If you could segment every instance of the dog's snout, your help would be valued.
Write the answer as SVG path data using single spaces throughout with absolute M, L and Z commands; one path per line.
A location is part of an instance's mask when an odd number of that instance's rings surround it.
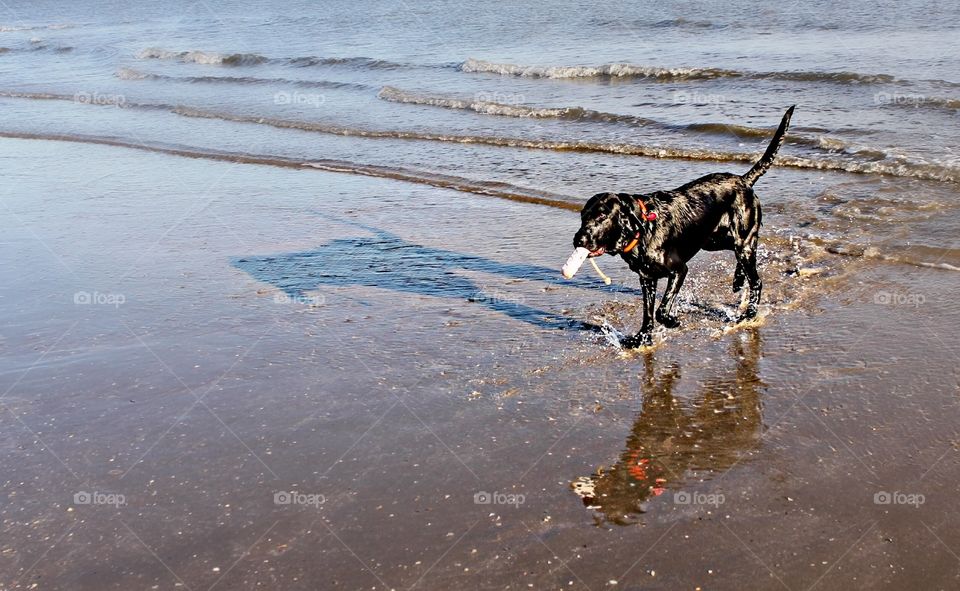
M 573 239 L 573 244 L 574 248 L 586 247 L 586 240 L 584 230 L 582 229 L 578 230 Z
M 598 249 L 598 240 L 593 229 L 585 225 L 581 227 L 575 235 L 573 241 L 574 248 L 586 248 L 591 251 Z

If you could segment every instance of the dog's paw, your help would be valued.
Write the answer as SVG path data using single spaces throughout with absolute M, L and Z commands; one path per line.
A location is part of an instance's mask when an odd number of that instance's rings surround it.
M 681 324 L 681 323 L 678 317 L 674 315 L 669 315 L 665 313 L 657 312 L 656 317 L 657 322 L 663 326 L 671 329 L 678 328 Z
M 746 322 L 752 320 L 756 318 L 758 314 L 758 309 L 756 305 L 750 304 L 737 319 L 737 323 L 741 323 Z
M 652 346 L 653 342 L 652 333 L 648 332 L 641 332 L 625 338 L 620 341 L 621 346 L 625 349 L 634 349 L 647 346 Z

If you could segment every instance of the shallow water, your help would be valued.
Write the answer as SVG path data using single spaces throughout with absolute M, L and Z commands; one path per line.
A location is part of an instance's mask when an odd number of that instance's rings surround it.
M 6 321 L 0 341 L 1 588 L 517 588 L 792 588 L 953 588 L 957 585 L 953 493 L 957 477 L 957 302 L 960 72 L 956 5 L 899 3 L 841 6 L 819 3 L 761 9 L 744 3 L 672 2 L 654 8 L 577 2 L 486 7 L 444 3 L 197 4 L 41 3 L 12 8 L 0 24 L 0 160 L 7 175 L 0 228 L 5 252 L 0 295 Z M 698 255 L 680 299 L 683 328 L 658 331 L 651 350 L 624 353 L 607 338 L 639 327 L 637 282 L 615 257 L 599 261 L 614 283 L 606 288 L 587 266 L 570 282 L 559 277 L 583 199 L 598 191 L 672 188 L 707 172 L 745 170 L 764 147 L 785 106 L 799 104 L 777 167 L 758 182 L 765 222 L 760 256 L 765 284 L 761 319 L 733 328 L 740 296 L 731 291 L 732 257 L 723 253 Z M 124 504 L 83 502 L 83 492 L 123 495 Z
M 572 2 L 546 10 L 538 5 L 481 10 L 434 1 L 408 9 L 389 2 L 366 3 L 362 9 L 337 3 L 285 5 L 281 10 L 235 2 L 209 11 L 198 5 L 61 7 L 43 2 L 16 10 L 0 35 L 0 101 L 8 115 L 0 133 L 176 146 L 200 153 L 238 152 L 264 159 L 282 157 L 296 162 L 335 161 L 338 169 L 364 173 L 383 166 L 410 180 L 428 182 L 440 175 L 453 176 L 458 188 L 580 203 L 593 192 L 614 188 L 637 192 L 675 186 L 705 171 L 746 169 L 762 150 L 786 105 L 799 105 L 788 142 L 779 159 L 782 170 L 759 185 L 767 204 L 781 204 L 791 219 L 817 208 L 831 229 L 827 236 L 852 240 L 879 258 L 960 267 L 954 255 L 937 249 L 944 237 L 956 235 L 954 208 L 960 175 L 956 114 L 960 102 L 954 6 L 941 4 L 921 10 L 895 2 L 867 10 L 806 5 L 772 11 L 710 3 L 673 2 L 656 9 Z M 872 205 L 912 238 L 892 241 L 886 223 L 862 233 L 857 200 L 842 207 L 820 207 L 816 200 L 835 197 L 837 185 L 877 200 Z M 776 219 L 777 228 L 799 233 L 808 220 Z

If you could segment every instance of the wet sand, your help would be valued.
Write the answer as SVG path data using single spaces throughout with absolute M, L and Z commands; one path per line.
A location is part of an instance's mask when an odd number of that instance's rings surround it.
M 615 283 L 607 289 L 587 268 L 571 283 L 558 276 L 579 218 L 570 211 L 383 179 L 190 159 L 109 147 L 4 139 L 0 157 L 12 174 L 0 196 L 5 256 L 1 296 L 6 320 L 0 344 L 1 589 L 450 589 L 743 589 L 956 588 L 960 574 L 960 537 L 954 505 L 958 465 L 957 274 L 836 253 L 765 229 L 765 318 L 754 326 L 727 329 L 738 298 L 729 291 L 732 262 L 721 255 L 698 257 L 683 304 L 685 329 L 661 333 L 654 349 L 624 356 L 589 326 L 607 322 L 626 333 L 639 325 L 634 279 L 610 256 L 600 262 Z M 113 162 L 114 173 L 92 180 L 88 160 Z

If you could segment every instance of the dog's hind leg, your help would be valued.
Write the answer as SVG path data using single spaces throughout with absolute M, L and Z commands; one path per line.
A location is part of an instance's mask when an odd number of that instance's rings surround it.
M 731 233 L 737 230 L 731 230 L 725 225 L 721 225 L 718 230 L 704 245 L 702 249 L 708 251 L 730 250 L 736 251 L 740 242 Z M 734 293 L 740 292 L 745 282 L 745 275 L 742 267 L 738 261 L 734 274 L 732 289 Z M 736 227 L 736 221 L 730 220 L 729 225 Z
M 755 318 L 758 312 L 762 289 L 762 281 L 758 272 L 756 254 L 758 239 L 758 224 L 749 233 L 745 241 L 734 250 L 738 264 L 738 270 L 741 270 L 749 286 L 748 305 L 737 320 L 741 322 Z
M 676 328 L 680 326 L 680 322 L 677 316 L 673 312 L 675 305 L 677 296 L 681 288 L 687 273 L 687 266 L 681 262 L 669 276 L 665 291 L 656 313 L 656 320 L 662 325 L 668 328 Z
M 746 276 L 749 284 L 749 298 L 747 306 L 738 319 L 738 323 L 755 318 L 758 313 L 760 300 L 762 289 L 762 282 L 757 269 L 756 254 L 752 250 L 742 255 L 738 254 L 738 258 L 745 271 Z
M 742 288 L 745 279 L 749 287 L 747 306 L 738 319 L 738 323 L 757 317 L 762 289 L 762 282 L 757 267 L 756 257 L 762 220 L 762 209 L 758 198 L 752 189 L 746 189 L 739 197 L 735 206 L 735 213 L 732 217 L 732 225 L 733 248 L 737 261 L 737 268 L 734 274 L 734 292 L 738 291 L 738 286 Z

